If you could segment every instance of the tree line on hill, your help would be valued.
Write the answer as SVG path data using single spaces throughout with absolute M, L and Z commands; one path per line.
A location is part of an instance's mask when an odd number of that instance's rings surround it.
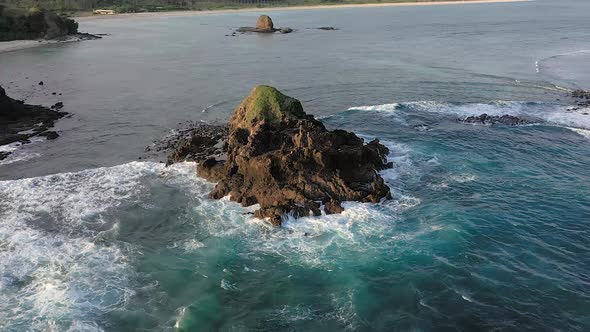
M 78 27 L 78 23 L 71 19 L 59 15 L 53 12 L 37 7 L 32 7 L 28 10 L 12 9 L 6 8 L 0 4 L 0 41 L 4 41 L 24 39 L 37 39 L 41 38 L 50 39 L 77 33 Z
M 7 8 L 18 8 L 25 9 L 33 7 L 41 7 L 53 11 L 64 13 L 70 13 L 80 11 L 88 11 L 96 9 L 114 9 L 117 13 L 153 11 L 184 10 L 201 10 L 223 8 L 260 7 L 298 5 L 326 3 L 340 3 L 347 0 L 0 0 Z M 357 2 L 365 2 L 361 0 Z

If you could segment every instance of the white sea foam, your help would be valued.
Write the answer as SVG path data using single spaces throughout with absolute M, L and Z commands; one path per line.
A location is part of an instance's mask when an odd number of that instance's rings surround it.
M 395 111 L 400 104 L 398 103 L 391 103 L 389 104 L 376 105 L 368 106 L 361 106 L 350 108 L 348 109 L 351 110 L 372 111 L 377 111 L 390 112 Z
M 235 283 L 232 283 L 224 279 L 222 279 L 220 283 L 220 287 L 225 290 L 238 290 L 238 289 Z
M 475 175 L 471 174 L 461 174 L 457 175 L 451 175 L 450 178 L 453 181 L 459 183 L 465 183 L 475 181 L 477 177 Z
M 58 174 L 35 178 L 0 182 L 0 218 L 4 221 L 0 225 L 0 328 L 21 323 L 23 330 L 100 330 L 100 316 L 112 310 L 124 309 L 138 288 L 136 281 L 138 276 L 133 264 L 139 253 L 133 245 L 117 243 L 119 227 L 118 212 L 128 204 L 143 206 L 158 204 L 147 199 L 155 183 L 176 186 L 195 200 L 186 222 L 195 221 L 199 236 L 233 238 L 243 242 L 245 258 L 255 262 L 265 255 L 272 255 L 289 264 L 338 271 L 342 253 L 353 252 L 372 257 L 383 241 L 392 241 L 388 233 L 398 220 L 400 211 L 420 203 L 418 199 L 400 192 L 395 179 L 413 174 L 410 150 L 404 145 L 385 142 L 391 149 L 390 159 L 396 162 L 394 170 L 383 173 L 394 190 L 394 200 L 383 204 L 344 203 L 345 210 L 342 214 L 296 219 L 288 218 L 281 228 L 271 227 L 250 215 L 258 206 L 244 208 L 226 198 L 219 200 L 205 198 L 214 185 L 195 177 L 194 164 L 182 163 L 166 168 L 159 163 L 134 162 L 118 166 Z M 339 297 L 335 299 L 333 315 L 328 319 L 337 319 L 350 328 L 355 322 L 352 299 Z M 197 252 L 205 247 L 195 234 L 186 233 L 171 246 L 189 253 Z M 227 277 L 217 284 L 224 290 L 239 291 L 239 287 Z M 244 272 L 257 273 L 255 269 L 244 265 Z M 304 319 L 304 311 L 290 318 Z M 184 314 L 180 309 L 176 322 L 181 321 Z
M 59 331 L 100 331 L 98 320 L 100 315 L 112 310 L 124 307 L 128 300 L 135 292 L 133 285 L 135 273 L 131 265 L 135 251 L 131 245 L 121 246 L 114 241 L 118 228 L 115 211 L 120 204 L 141 200 L 150 183 L 147 179 L 159 179 L 173 183 L 180 183 L 184 181 L 183 177 L 194 169 L 194 165 L 180 164 L 169 169 L 162 176 L 163 166 L 155 163 L 130 163 L 124 165 L 20 180 L 0 181 L 0 260 L 0 329 Z M 189 243 L 189 250 L 196 245 Z
M 552 125 L 590 129 L 590 115 L 584 114 L 590 112 L 589 108 L 583 108 L 574 110 L 574 107 L 548 103 L 523 102 L 515 101 L 498 101 L 487 103 L 443 103 L 431 101 L 418 101 L 420 102 L 399 103 L 369 106 L 363 106 L 350 108 L 350 110 L 354 110 L 377 111 L 395 114 L 402 110 L 406 112 L 427 112 L 449 114 L 463 117 L 480 115 L 484 113 L 495 116 L 508 115 L 528 117 L 532 119 L 538 119 Z
M 186 307 L 182 307 L 177 310 L 177 315 L 175 321 L 174 327 L 177 329 L 181 328 L 180 327 L 180 325 L 185 316 L 187 308 Z
M 577 128 L 568 127 L 566 128 L 586 138 L 590 139 L 590 131 L 589 129 L 585 129 Z
M 21 142 L 15 142 L 8 144 L 0 146 L 0 152 L 9 152 L 10 154 L 4 159 L 0 161 L 0 165 L 6 165 L 29 160 L 35 158 L 39 157 L 41 155 L 39 152 L 31 151 L 31 145 L 42 142 L 47 140 L 43 137 L 32 137 L 29 144 L 24 144 Z

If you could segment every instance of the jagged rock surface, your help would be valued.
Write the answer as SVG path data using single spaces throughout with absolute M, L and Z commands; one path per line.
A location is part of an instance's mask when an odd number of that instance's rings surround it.
M 493 116 L 485 113 L 478 116 L 471 116 L 463 118 L 458 119 L 458 121 L 467 124 L 493 125 L 506 125 L 510 126 L 523 125 L 535 123 L 535 121 L 523 118 L 510 115 Z
M 385 160 L 389 150 L 376 139 L 367 144 L 353 133 L 340 130 L 328 131 L 321 122 L 306 114 L 298 100 L 284 95 L 273 87 L 259 85 L 236 109 L 230 121 L 227 142 L 227 160 L 211 158 L 198 165 L 198 175 L 218 183 L 209 196 L 218 199 L 230 194 L 231 199 L 245 206 L 260 204 L 260 209 L 254 213 L 257 218 L 269 218 L 273 224 L 280 225 L 283 214 L 290 213 L 297 217 L 321 214 L 320 207 L 323 203 L 325 213 L 338 213 L 342 211 L 341 201 L 379 202 L 385 198 L 390 198 L 390 190 L 377 171 L 393 166 Z

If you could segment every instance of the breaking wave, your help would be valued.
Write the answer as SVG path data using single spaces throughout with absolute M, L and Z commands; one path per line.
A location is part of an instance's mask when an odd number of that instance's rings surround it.
M 392 114 L 403 113 L 412 113 L 421 112 L 445 114 L 462 117 L 480 115 L 485 113 L 493 116 L 509 115 L 527 117 L 551 125 L 584 129 L 590 129 L 590 109 L 586 108 L 577 108 L 573 106 L 566 106 L 558 104 L 535 102 L 501 101 L 497 101 L 488 103 L 445 103 L 430 101 L 418 101 L 420 102 L 397 103 L 369 106 L 352 107 L 348 110 L 372 111 Z
M 33 178 L 0 182 L 0 270 L 0 329 L 12 331 L 38 330 L 49 331 L 101 331 L 100 322 L 103 314 L 125 307 L 129 298 L 135 294 L 135 271 L 132 264 L 136 252 L 134 246 L 116 240 L 119 227 L 116 210 L 127 203 L 140 201 L 149 184 L 146 180 L 165 176 L 163 172 L 176 173 L 169 181 L 173 182 L 184 174 L 192 173 L 186 165 L 181 164 L 167 171 L 160 164 L 133 162 L 125 165 L 81 171 L 76 173 L 65 173 Z M 198 245 L 186 244 L 187 249 L 192 249 Z

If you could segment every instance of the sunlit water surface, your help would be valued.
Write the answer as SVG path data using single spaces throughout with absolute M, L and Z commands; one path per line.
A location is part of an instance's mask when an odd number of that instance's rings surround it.
M 101 40 L 31 49 L 0 54 L 0 83 L 13 96 L 48 105 L 62 100 L 73 117 L 59 121 L 60 139 L 0 147 L 15 152 L 0 164 L 0 261 L 0 331 L 40 331 L 335 331 L 455 331 L 590 331 L 590 119 L 585 110 L 571 112 L 564 89 L 588 88 L 590 36 L 589 4 L 584 1 L 539 1 L 527 3 L 272 12 L 276 24 L 297 29 L 290 35 L 225 37 L 235 27 L 252 24 L 259 13 L 93 20 L 81 22 L 82 31 L 113 34 Z M 291 220 L 278 229 L 251 218 L 251 210 L 228 201 L 206 198 L 213 185 L 195 177 L 195 164 L 183 163 L 166 168 L 157 161 L 137 161 L 145 146 L 187 120 L 226 121 L 233 108 L 255 84 L 271 84 L 302 101 L 305 109 L 319 117 L 330 128 L 347 128 L 368 139 L 377 137 L 390 148 L 394 168 L 381 173 L 393 190 L 393 200 L 377 205 L 348 202 L 344 214 Z M 526 116 L 536 124 L 517 127 L 464 125 L 455 121 L 458 117 L 481 114 Z M 339 27 L 338 32 L 309 29 L 329 25 Z

